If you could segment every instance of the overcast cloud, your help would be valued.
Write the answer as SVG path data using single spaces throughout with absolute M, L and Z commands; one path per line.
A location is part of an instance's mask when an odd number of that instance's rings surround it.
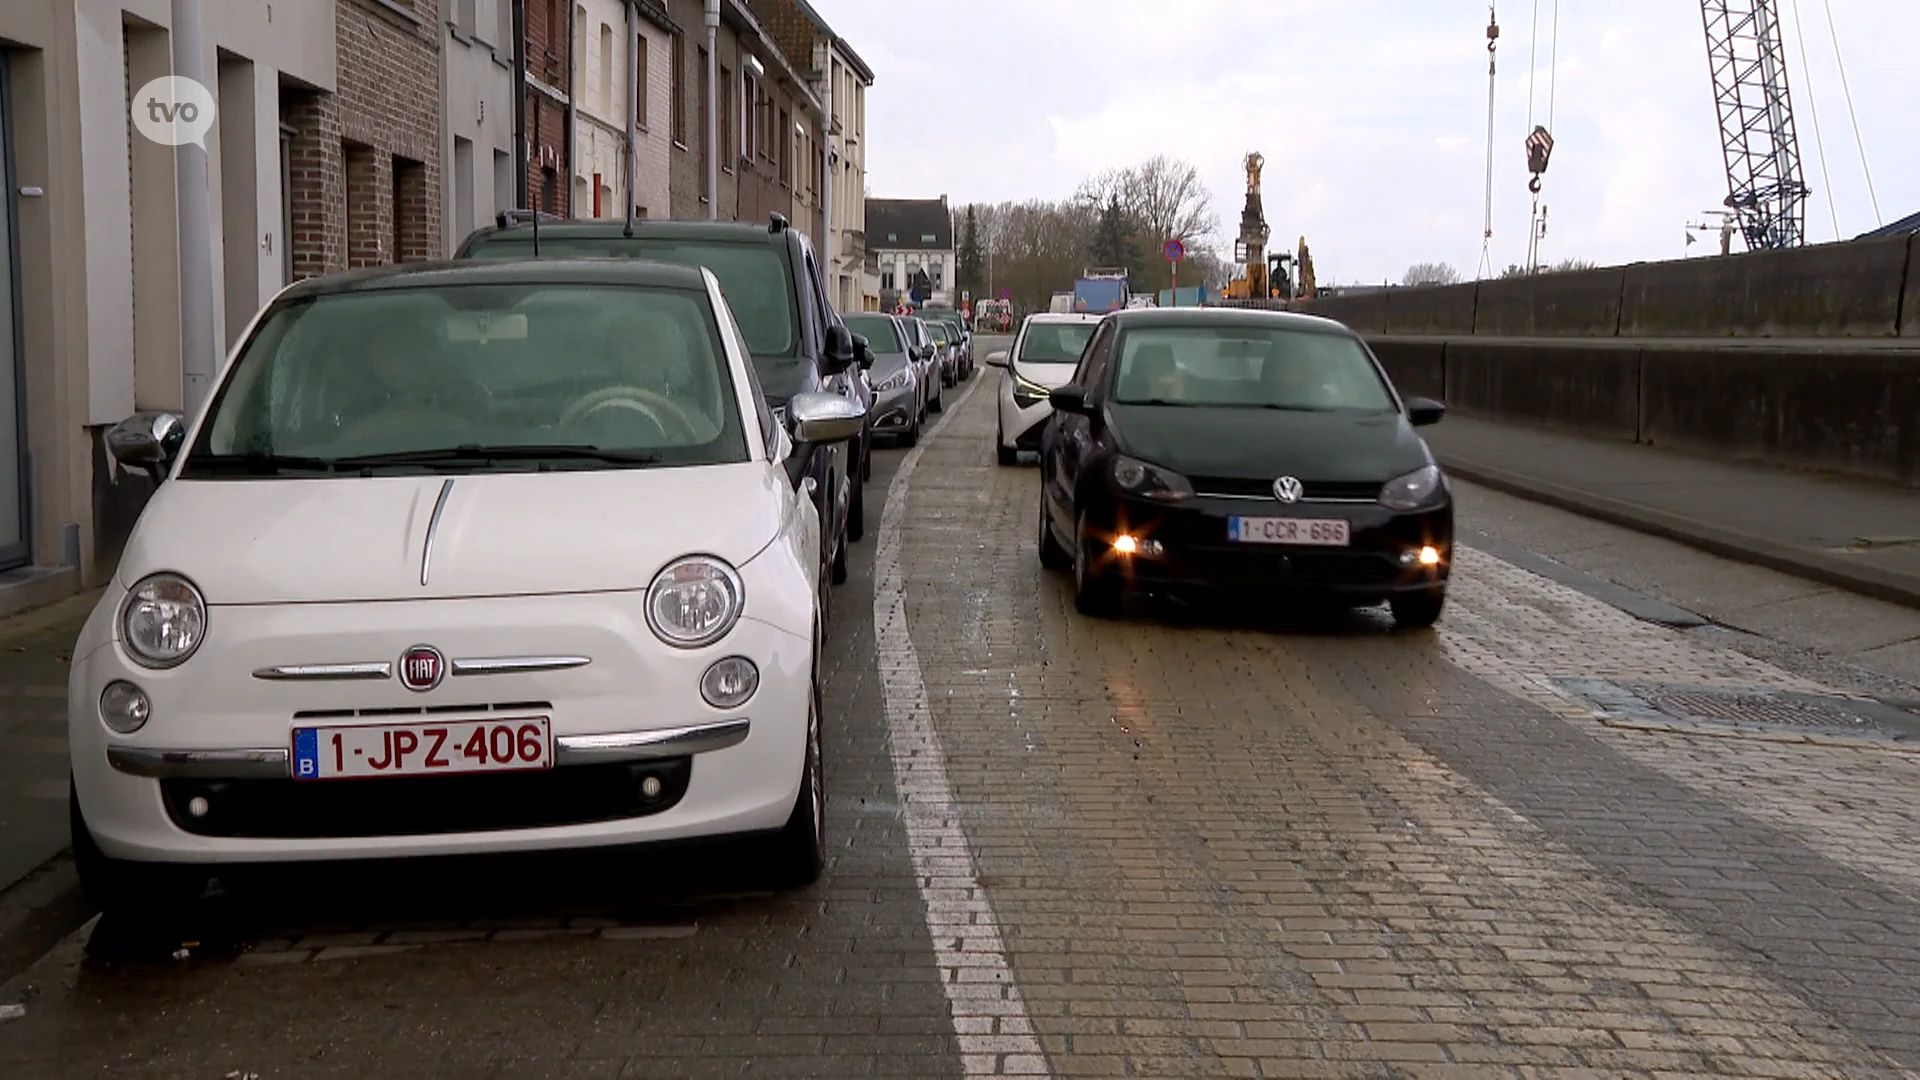
M 1276 247 L 1307 237 L 1321 282 L 1397 280 L 1411 262 L 1445 260 L 1470 277 L 1479 266 L 1485 195 L 1487 72 L 1485 0 L 980 0 L 952 5 L 874 0 L 811 0 L 877 72 L 867 110 L 869 189 L 877 197 L 948 196 L 956 202 L 1065 197 L 1085 175 L 1164 152 L 1193 161 L 1213 193 L 1226 250 L 1244 198 L 1243 154 L 1264 153 L 1263 200 Z M 1542 259 L 1585 258 L 1605 263 L 1674 258 L 1686 253 L 1684 227 L 1724 200 L 1726 188 L 1698 0 L 1561 0 L 1551 128 L 1556 144 L 1542 197 L 1550 212 Z M 1815 191 L 1806 219 L 1811 241 L 1851 237 L 1876 226 L 1827 27 L 1829 2 L 1883 220 L 1920 211 L 1920 124 L 1914 42 L 1920 42 L 1920 3 L 1915 0 L 1780 0 L 1806 180 Z M 1525 163 L 1532 0 L 1501 0 L 1492 265 L 1524 262 L 1530 198 Z M 1548 124 L 1549 49 L 1554 0 L 1540 0 L 1534 120 Z M 1832 186 L 1833 212 L 1813 133 L 1816 107 Z M 1717 251 L 1717 236 L 1703 236 L 1690 253 Z

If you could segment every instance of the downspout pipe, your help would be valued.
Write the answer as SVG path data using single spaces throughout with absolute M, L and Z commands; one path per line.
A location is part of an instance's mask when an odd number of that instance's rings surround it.
M 515 193 L 515 206 L 520 209 L 530 209 L 529 146 L 526 122 L 527 102 L 527 68 L 526 17 L 525 0 L 511 0 L 513 75 L 514 80 L 513 99 L 515 105 L 514 128 L 514 153 L 516 168 Z
M 627 21 L 628 55 L 626 86 L 627 107 L 628 115 L 626 157 L 626 198 L 624 235 L 629 238 L 634 235 L 637 197 L 637 166 L 639 127 L 638 110 L 639 90 L 638 83 L 640 36 L 636 12 L 637 0 L 628 0 L 625 11 Z
M 584 70 L 581 57 L 576 54 L 575 43 L 579 40 L 577 20 L 578 4 L 568 0 L 568 35 L 567 96 L 564 173 L 567 186 L 565 194 L 570 218 L 579 218 L 581 209 L 573 201 L 577 180 L 575 159 L 577 140 L 577 99 L 581 88 L 576 85 L 576 74 Z
M 217 367 L 220 336 L 216 324 L 213 290 L 216 270 L 213 256 L 209 156 L 204 143 L 188 143 L 175 147 L 180 277 L 181 357 L 183 406 L 188 418 L 196 416 L 208 397 Z M 216 89 L 209 68 L 201 0 L 171 0 L 171 43 L 173 75 L 193 80 L 213 93 Z
M 820 124 L 826 142 L 821 152 L 823 157 L 823 241 L 825 248 L 825 264 L 834 276 L 831 285 L 834 302 L 839 303 L 842 299 L 839 295 L 839 282 L 842 271 L 837 240 L 834 229 L 834 197 L 837 166 L 835 150 L 835 137 L 833 133 L 835 80 L 834 73 L 834 38 L 825 38 L 825 65 L 824 116 Z
M 706 37 L 707 69 L 705 76 L 707 87 L 706 130 L 703 135 L 706 147 L 708 204 L 707 215 L 709 220 L 718 220 L 718 114 L 717 37 L 721 19 L 721 0 L 705 0 L 704 20 Z

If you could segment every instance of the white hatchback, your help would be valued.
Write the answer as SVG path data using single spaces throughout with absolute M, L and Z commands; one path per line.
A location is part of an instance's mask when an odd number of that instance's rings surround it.
M 989 355 L 987 365 L 1005 370 L 998 393 L 997 457 L 1000 465 L 1014 465 L 1020 451 L 1038 451 L 1040 433 L 1052 410 L 1047 398 L 1051 390 L 1069 381 L 1101 315 L 1079 313 L 1036 313 L 1025 318 L 1010 350 Z
M 859 434 L 859 406 L 836 394 L 797 395 L 779 425 L 759 390 L 744 340 L 710 271 L 640 261 L 543 261 L 384 268 L 304 282 L 286 289 L 256 319 L 224 367 L 199 422 L 153 412 L 126 420 L 108 435 L 115 458 L 161 480 L 74 651 L 70 681 L 73 849 L 84 887 L 102 909 L 140 914 L 197 896 L 219 864 L 588 848 L 732 834 L 764 834 L 782 880 L 812 882 L 824 862 L 819 667 L 823 629 L 819 518 L 801 477 L 810 447 Z

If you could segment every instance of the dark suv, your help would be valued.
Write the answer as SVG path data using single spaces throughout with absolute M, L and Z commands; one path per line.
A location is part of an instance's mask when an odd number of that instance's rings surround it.
M 793 394 L 817 390 L 844 393 L 871 414 L 872 394 L 864 373 L 874 358 L 864 339 L 850 334 L 831 305 L 810 239 L 775 213 L 767 226 L 741 222 L 641 220 L 629 227 L 623 221 L 540 221 L 536 254 L 533 224 L 504 215 L 499 226 L 476 231 L 464 242 L 455 258 L 506 259 L 541 257 L 639 258 L 705 267 L 714 274 L 748 344 L 764 395 L 780 417 Z M 864 536 L 864 480 L 870 475 L 871 423 L 861 436 L 843 445 L 819 446 L 789 465 L 796 486 L 810 475 L 821 514 L 823 558 L 831 558 L 830 578 L 836 585 L 847 579 L 847 544 Z

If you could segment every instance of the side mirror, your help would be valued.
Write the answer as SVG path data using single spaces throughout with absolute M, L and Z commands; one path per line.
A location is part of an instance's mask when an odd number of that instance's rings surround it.
M 1409 422 L 1414 426 L 1427 426 L 1438 423 L 1446 412 L 1445 404 L 1423 397 L 1410 397 L 1405 400 Z
M 857 403 L 838 393 L 806 392 L 795 395 L 788 403 L 787 416 L 793 440 L 804 447 L 848 441 L 860 435 L 866 426 L 867 414 Z
M 1049 395 L 1049 402 L 1052 408 L 1059 412 L 1086 415 L 1091 415 L 1092 411 L 1087 400 L 1087 391 L 1083 386 L 1065 385 L 1052 390 Z
M 869 370 L 875 362 L 875 355 L 871 348 L 869 339 L 865 335 L 853 334 L 852 339 L 857 364 L 863 370 Z
M 823 359 L 830 375 L 843 372 L 857 361 L 853 335 L 844 325 L 836 321 L 827 328 Z
M 123 466 L 140 469 L 148 474 L 157 484 L 163 480 L 184 443 L 187 428 L 182 414 L 166 411 L 137 413 L 109 429 L 105 436 L 107 451 Z
M 1003 350 L 994 352 L 987 357 L 985 362 L 987 366 L 1008 369 L 1012 369 L 1008 352 Z
M 935 350 L 933 346 L 929 345 L 925 345 L 916 350 L 915 356 L 923 362 L 932 358 L 935 354 Z

